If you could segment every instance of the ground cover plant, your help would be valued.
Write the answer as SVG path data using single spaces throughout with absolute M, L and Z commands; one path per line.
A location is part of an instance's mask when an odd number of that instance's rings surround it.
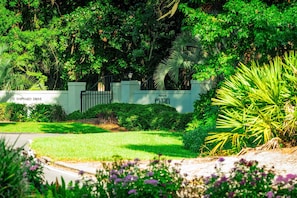
M 144 160 L 148 160 L 153 158 L 160 153 L 162 153 L 164 157 L 173 159 L 190 158 L 195 158 L 197 154 L 183 148 L 182 139 L 181 134 L 173 132 L 157 131 L 141 131 L 137 132 L 110 132 L 94 134 L 71 134 L 47 138 L 35 138 L 31 146 L 38 156 L 47 156 L 56 160 L 85 161 L 109 161 L 113 159 L 113 156 L 120 156 L 125 159 L 133 159 L 138 157 Z

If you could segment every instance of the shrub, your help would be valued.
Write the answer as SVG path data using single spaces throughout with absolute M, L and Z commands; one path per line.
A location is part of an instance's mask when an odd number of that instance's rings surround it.
M 190 131 L 194 130 L 199 127 L 202 126 L 211 124 L 211 125 L 215 124 L 216 118 L 217 120 L 218 111 L 218 107 L 212 105 L 211 97 L 212 98 L 214 97 L 216 92 L 216 88 L 213 88 L 206 93 L 204 94 L 200 94 L 200 96 L 199 100 L 196 100 L 194 104 L 194 108 L 193 119 L 187 124 L 186 131 Z
M 4 138 L 0 138 L 0 143 L 0 197 L 30 197 L 30 194 L 34 194 L 42 192 L 44 185 L 45 180 L 43 173 L 43 167 L 40 162 L 40 161 L 31 156 L 24 155 L 24 147 L 15 148 L 15 144 L 10 144 L 6 142 Z
M 22 164 L 23 164 L 23 177 L 26 178 L 27 182 L 29 182 L 32 191 L 37 190 L 38 192 L 42 192 L 44 187 L 45 179 L 43 173 L 43 167 L 41 162 L 37 159 L 31 156 L 27 156 L 24 160 Z
M 264 166 L 260 167 L 257 161 L 253 160 L 249 161 L 242 159 L 234 163 L 234 167 L 227 173 L 223 173 L 221 169 L 224 163 L 225 159 L 220 157 L 218 161 L 219 165 L 215 167 L 216 172 L 208 177 L 204 177 L 205 189 L 204 193 L 204 197 L 265 197 L 269 198 L 280 197 L 297 197 L 297 174 L 287 174 L 284 176 L 280 175 L 276 176 L 273 169 L 268 169 Z
M 237 162 L 235 162 L 234 166 L 228 174 L 222 172 L 221 167 L 224 161 L 224 158 L 219 158 L 219 166 L 215 167 L 216 173 L 210 176 L 205 178 L 205 182 L 206 188 L 204 193 L 206 197 L 258 197 L 267 197 L 267 193 L 272 192 L 272 182 L 274 178 L 275 174 L 272 170 L 265 169 L 265 167 L 259 167 L 257 161 L 248 161 L 244 159 L 241 159 Z
M 267 197 L 297 197 L 297 175 L 295 174 L 288 174 L 285 176 L 280 175 L 276 177 L 273 183 L 273 190 L 269 192 Z
M 29 117 L 30 120 L 40 122 L 46 122 L 61 121 L 65 120 L 66 116 L 66 115 L 63 109 L 60 105 L 41 104 L 36 104 L 30 108 L 31 111 Z
M 295 146 L 296 142 L 296 123 L 297 119 L 296 108 L 296 91 L 297 78 L 295 73 L 297 65 L 297 56 L 294 51 L 285 55 L 284 58 L 278 57 L 274 58 L 270 63 L 261 67 L 254 62 L 250 68 L 242 64 L 235 75 L 225 81 L 221 88 L 217 92 L 217 96 L 213 100 L 213 104 L 220 106 L 220 114 L 217 123 L 217 127 L 222 128 L 228 128 L 232 130 L 213 134 L 207 138 L 207 142 L 216 144 L 212 151 L 213 153 L 219 150 L 225 149 L 226 143 L 231 143 L 234 148 L 238 151 L 253 141 L 253 147 L 264 143 L 275 137 L 279 137 L 285 142 Z
M 98 170 L 96 176 L 98 181 L 95 185 L 97 197 L 154 197 L 176 197 L 176 192 L 180 189 L 182 182 L 182 178 L 178 170 L 171 166 L 169 166 L 170 161 L 162 161 L 159 159 L 152 161 L 149 166 L 145 169 L 141 169 L 138 164 L 138 159 L 135 159 L 132 163 L 131 161 L 125 162 L 121 161 L 117 161 L 111 164 L 105 164 L 104 169 Z
M 209 126 L 201 126 L 196 129 L 191 131 L 186 131 L 183 136 L 183 144 L 185 148 L 194 152 L 199 152 L 199 154 L 202 150 L 204 145 L 205 139 L 208 135 L 209 132 L 214 130 L 215 129 L 214 125 L 213 127 Z
M 10 103 L 6 103 L 5 116 L 9 121 L 26 121 L 27 117 L 27 108 L 25 104 Z
M 10 145 L 6 142 L 4 138 L 1 138 L 0 141 L 0 193 L 0 197 L 24 197 L 28 189 L 28 186 L 25 177 L 23 177 L 24 172 L 22 166 L 24 159 L 21 157 L 20 152 L 22 148 L 16 150 L 15 151 L 14 146 L 16 144 Z
M 6 114 L 5 115 L 6 107 L 6 103 L 0 103 L 0 121 L 7 121 Z
M 106 104 L 98 105 L 86 111 L 83 115 L 84 118 L 98 118 L 99 121 L 104 122 L 109 122 L 116 123 L 125 128 L 129 130 L 154 130 L 158 129 L 173 130 L 184 130 L 188 121 L 191 119 L 192 114 L 179 114 L 176 109 L 167 105 L 159 104 L 147 104 L 149 105 L 131 104 L 113 103 L 111 104 Z
M 85 118 L 84 117 L 82 113 L 81 114 L 80 110 L 76 110 L 78 111 L 75 111 L 71 113 L 66 116 L 66 120 L 77 120 Z

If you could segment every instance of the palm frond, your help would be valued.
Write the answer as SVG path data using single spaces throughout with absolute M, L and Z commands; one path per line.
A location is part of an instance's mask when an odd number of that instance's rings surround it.
M 157 89 L 164 89 L 165 86 L 164 83 L 165 76 L 168 74 L 171 79 L 175 82 L 178 82 L 179 69 L 182 68 L 189 70 L 189 73 L 192 73 L 193 65 L 199 63 L 201 63 L 204 58 L 198 37 L 193 36 L 191 33 L 185 32 L 176 37 L 172 44 L 172 48 L 170 50 L 170 54 L 168 58 L 163 60 L 157 67 L 154 73 L 154 78 L 155 84 Z M 167 66 L 167 69 L 162 68 Z M 162 77 L 159 75 L 165 75 Z
M 158 89 L 163 90 L 165 89 L 165 83 L 164 85 L 165 78 L 167 74 L 170 70 L 170 68 L 166 66 L 167 65 L 163 63 L 165 62 L 163 62 L 159 64 L 156 69 L 159 72 L 155 72 L 153 76 L 155 85 Z

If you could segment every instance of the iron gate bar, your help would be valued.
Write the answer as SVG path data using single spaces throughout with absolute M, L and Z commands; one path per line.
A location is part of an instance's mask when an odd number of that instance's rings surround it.
M 84 112 L 90 108 L 99 104 L 109 104 L 111 103 L 113 98 L 112 91 L 81 91 L 81 96 L 80 94 L 81 100 L 81 112 Z

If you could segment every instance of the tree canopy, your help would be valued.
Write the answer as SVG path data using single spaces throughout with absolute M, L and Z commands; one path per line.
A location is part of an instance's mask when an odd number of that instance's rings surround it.
M 12 73 L 17 73 L 25 79 L 32 79 L 22 83 L 22 88 L 17 84 L 11 83 L 10 89 L 29 89 L 33 87 L 46 87 L 50 89 L 63 89 L 68 81 L 86 81 L 90 84 L 95 83 L 101 76 L 112 75 L 115 80 L 124 79 L 129 72 L 134 73 L 133 77 L 139 80 L 145 80 L 153 74 L 156 65 L 168 52 L 170 46 L 181 26 L 181 18 L 177 16 L 167 19 L 158 21 L 157 4 L 151 0 L 137 1 L 116 1 L 112 0 L 94 1 L 78 1 L 71 3 L 72 1 L 54 1 L 49 2 L 40 0 L 29 1 L 23 0 L 19 1 L 2 1 L 0 5 L 1 13 L 1 30 L 0 43 L 6 44 L 7 50 L 2 54 L 10 58 L 10 66 Z
M 126 79 L 128 73 L 133 72 L 133 78 L 144 82 L 160 71 L 182 71 L 177 68 L 183 67 L 189 72 L 187 80 L 192 78 L 202 80 L 214 76 L 221 76 L 225 77 L 233 74 L 239 62 L 247 64 L 252 60 L 261 62 L 282 54 L 286 51 L 296 48 L 297 36 L 296 25 L 297 19 L 296 15 L 297 9 L 296 1 L 256 0 L 213 0 L 209 1 L 201 0 L 128 0 L 120 1 L 116 0 L 88 1 L 53 0 L 49 1 L 41 0 L 0 0 L 0 44 L 5 47 L 0 56 L 8 62 L 1 66 L 6 68 L 1 75 L 6 76 L 5 83 L 0 83 L 0 88 L 13 89 L 65 89 L 68 81 L 86 81 L 90 87 L 97 82 L 100 77 L 112 74 L 114 81 Z M 183 57 L 198 45 L 201 57 L 192 60 L 188 67 L 183 66 L 188 64 L 174 64 L 174 54 L 179 54 Z M 180 48 L 174 46 L 180 38 L 181 32 L 191 32 L 197 42 L 192 47 L 186 46 L 177 53 Z M 170 76 L 175 77 L 179 75 L 165 72 L 163 77 L 157 78 L 170 82 Z

